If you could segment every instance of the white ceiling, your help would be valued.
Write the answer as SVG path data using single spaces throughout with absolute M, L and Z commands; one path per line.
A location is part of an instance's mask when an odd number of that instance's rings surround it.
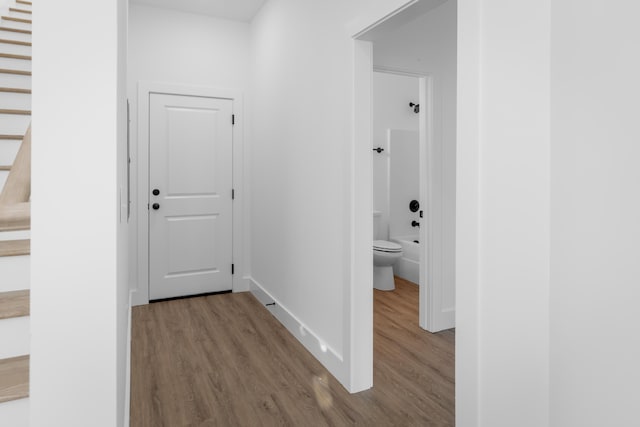
M 221 18 L 234 20 L 248 22 L 255 16 L 263 4 L 267 0 L 132 0 L 133 3 L 165 8 L 200 14 L 204 14 Z

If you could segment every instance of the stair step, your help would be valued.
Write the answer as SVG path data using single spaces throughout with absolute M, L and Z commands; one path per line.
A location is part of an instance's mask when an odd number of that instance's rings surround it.
M 9 21 L 17 22 L 22 23 L 28 24 L 32 24 L 32 21 L 29 19 L 20 18 L 9 16 L 2 16 L 2 19 Z
M 16 40 L 6 39 L 0 39 L 0 43 L 17 45 L 26 46 L 32 46 L 32 43 L 30 42 Z
M 31 89 L 31 75 L 15 74 L 0 74 L 0 87 L 4 87 L 26 89 Z
M 32 47 L 27 45 L 12 43 L 5 43 L 6 39 L 2 38 L 0 41 L 0 52 L 7 54 L 10 54 L 22 56 L 31 56 Z
M 0 68 L 7 69 L 12 69 L 26 71 L 31 71 L 32 67 L 31 61 L 27 61 L 15 59 L 0 57 Z M 1 86 L 7 86 L 5 85 L 0 85 Z
M 31 115 L 31 111 L 29 110 L 25 110 L 5 109 L 0 109 L 0 114 L 19 115 Z
M 30 316 L 23 316 L 0 320 L 0 341 L 3 345 L 0 345 L 0 360 L 30 354 Z M 0 425 L 5 426 L 2 422 L 2 418 L 0 415 Z
M 21 75 L 30 76 L 33 74 L 29 71 L 20 70 L 10 69 L 0 69 L 0 74 L 10 74 Z
M 31 98 L 30 94 L 10 92 L 8 93 L 0 93 L 0 109 L 12 109 L 27 110 L 31 109 Z
M 11 32 L 5 28 L 8 28 L 3 26 L 0 30 L 0 39 L 7 40 L 13 40 L 23 42 L 32 42 L 32 35 L 28 34 L 15 32 Z M 6 44 L 2 46 L 1 51 L 5 51 Z
M 31 61 L 32 57 L 28 55 L 22 55 L 7 53 L 0 53 L 0 58 L 6 58 L 11 59 L 24 60 Z
M 32 28 L 32 24 L 20 22 L 15 21 L 11 20 L 0 19 L 0 25 L 7 27 L 19 29 L 31 30 Z
M 15 88 L 8 88 L 0 87 L 0 92 L 10 93 L 31 94 L 31 90 L 29 89 Z M 0 139 L 15 139 L 13 138 L 2 138 L 2 135 L 0 135 Z M 22 138 L 20 135 L 20 139 Z
M 20 115 L 0 114 L 0 130 L 9 134 L 20 134 L 24 135 L 28 128 L 31 121 L 31 116 L 25 115 Z M 22 140 L 22 137 L 19 139 Z
M 30 230 L 31 209 L 29 201 L 7 205 L 0 205 L 0 232 L 1 238 L 0 242 L 7 242 L 28 239 L 31 234 L 25 231 Z M 11 168 L 19 172 L 19 165 L 14 164 Z M 6 234 L 8 238 L 4 238 Z M 8 197 L 5 192 L 5 197 Z
M 4 292 L 28 289 L 30 288 L 30 255 L 22 255 L 24 256 L 6 257 L 0 257 L 0 275 L 3 279 L 0 282 L 0 292 Z M 19 352 L 9 355 L 3 355 L 5 351 L 5 346 L 2 334 L 2 329 L 0 326 L 0 359 L 29 353 L 27 352 Z M 5 320 L 0 323 L 17 321 L 18 319 Z M 25 231 L 22 232 L 11 232 L 11 234 L 26 233 Z M 13 278 L 8 281 L 7 278 Z
M 29 355 L 0 360 L 0 403 L 25 398 L 29 396 Z
M 0 140 L 22 140 L 23 136 L 21 135 L 8 135 L 2 134 L 4 135 L 0 135 Z
M 31 35 L 32 33 L 32 31 L 31 30 L 16 28 L 0 26 L 0 31 L 14 32 L 16 33 L 27 34 Z
M 32 14 L 32 11 L 10 7 L 8 11 L 20 13 Z
M 15 291 L 0 293 L 0 319 L 7 319 L 11 318 L 29 316 L 30 312 L 30 290 L 21 290 L 19 291 Z
M 16 0 L 16 3 L 20 4 L 31 5 L 32 5 L 32 2 L 27 0 Z
M 24 255 L 30 255 L 30 240 L 15 240 L 13 241 L 0 241 L 0 257 L 8 257 Z

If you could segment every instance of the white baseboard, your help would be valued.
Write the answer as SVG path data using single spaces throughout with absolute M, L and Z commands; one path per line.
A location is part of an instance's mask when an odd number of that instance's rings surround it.
M 30 354 L 30 316 L 5 319 L 0 320 L 0 359 L 15 357 Z M 5 425 L 1 423 L 0 425 Z
M 394 273 L 397 276 L 414 283 L 419 285 L 419 270 L 420 266 L 419 263 L 413 260 L 404 257 L 399 259 L 393 267 Z
M 346 362 L 343 359 L 342 355 L 330 348 L 322 338 L 311 330 L 292 313 L 277 300 L 270 295 L 265 289 L 252 278 L 250 278 L 250 291 L 271 313 L 317 360 L 321 362 L 338 381 L 348 390 L 350 389 L 349 384 L 349 374 Z M 275 305 L 267 305 L 275 302 Z
M 132 307 L 133 295 L 135 291 L 131 290 L 130 292 L 128 312 L 128 323 L 126 357 L 126 372 L 125 385 L 124 422 L 123 426 L 128 427 L 130 424 L 130 406 L 131 384 L 131 348 L 132 326 Z
M 438 331 L 450 329 L 455 328 L 455 308 L 450 308 L 446 309 L 443 309 L 439 318 L 438 325 Z
M 29 399 L 27 398 L 0 403 L 0 425 L 9 427 L 29 427 L 30 416 L 29 413 Z
M 149 303 L 148 297 L 141 292 L 136 289 L 132 289 L 131 291 L 130 289 L 131 307 L 150 304 Z
M 234 280 L 232 293 L 236 293 L 243 292 L 247 292 L 251 290 L 251 277 L 249 276 L 244 276 L 240 279 Z

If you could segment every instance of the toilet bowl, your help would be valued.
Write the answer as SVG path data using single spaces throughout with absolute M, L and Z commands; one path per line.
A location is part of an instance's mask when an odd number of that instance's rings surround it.
M 391 291 L 395 289 L 393 270 L 393 266 L 397 260 L 402 257 L 402 246 L 395 243 L 382 240 L 375 240 L 373 243 L 373 261 L 374 265 L 373 278 L 373 287 L 376 289 L 386 291 Z

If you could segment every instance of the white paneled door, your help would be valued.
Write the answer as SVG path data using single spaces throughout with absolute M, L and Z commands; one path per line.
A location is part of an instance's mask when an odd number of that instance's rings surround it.
M 215 98 L 161 94 L 150 94 L 149 203 L 149 291 L 151 300 L 231 290 L 232 282 L 232 100 Z

